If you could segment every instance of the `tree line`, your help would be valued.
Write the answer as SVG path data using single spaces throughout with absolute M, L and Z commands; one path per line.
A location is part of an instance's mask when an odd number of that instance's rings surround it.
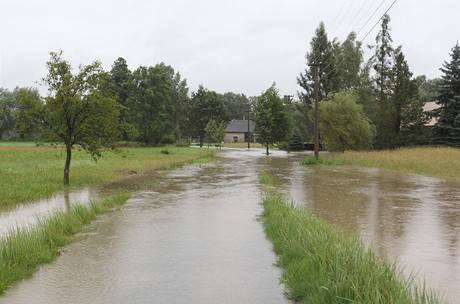
M 37 124 L 36 119 L 30 119 L 33 111 L 38 106 L 50 103 L 52 98 L 65 95 L 70 98 L 84 98 L 79 94 L 79 90 L 91 90 L 94 94 L 97 90 L 99 96 L 110 97 L 115 102 L 117 110 L 117 139 L 125 141 L 138 141 L 147 145 L 170 144 L 180 142 L 188 142 L 191 137 L 204 141 L 204 130 L 209 120 L 224 121 L 247 117 L 249 109 L 249 98 L 242 94 L 230 92 L 221 94 L 201 86 L 191 94 L 186 80 L 172 67 L 163 63 L 148 67 L 143 66 L 131 71 L 125 59 L 117 58 L 109 71 L 104 71 L 98 61 L 82 67 L 77 73 L 73 70 L 69 62 L 64 59 L 62 52 L 50 54 L 50 60 L 47 64 L 48 74 L 42 81 L 49 89 L 49 96 L 41 96 L 36 88 L 18 88 L 10 90 L 0 88 L 0 139 L 44 139 L 43 125 Z M 47 140 L 54 139 L 47 136 Z M 63 99 L 62 103 L 67 104 Z
M 296 80 L 300 88 L 297 100 L 280 96 L 275 84 L 254 98 L 232 92 L 221 94 L 201 86 L 191 94 L 186 80 L 172 67 L 163 63 L 152 66 L 141 66 L 131 71 L 125 59 L 119 57 L 107 72 L 98 61 L 73 69 L 61 52 L 52 52 L 47 63 L 47 74 L 42 80 L 50 92 L 43 98 L 35 88 L 0 89 L 0 138 L 37 139 L 63 143 L 67 149 L 63 183 L 68 184 L 72 149 L 77 144 L 97 158 L 103 149 L 112 147 L 121 141 L 137 141 L 149 145 L 180 143 L 186 144 L 195 138 L 202 147 L 205 141 L 221 143 L 226 123 L 231 119 L 239 119 L 250 114 L 256 125 L 256 139 L 268 149 L 272 144 L 285 145 L 294 137 L 303 141 L 311 141 L 313 133 L 312 105 L 316 97 L 320 100 L 320 132 L 322 141 L 330 150 L 394 148 L 407 145 L 436 144 L 460 146 L 460 48 L 458 44 L 452 49 L 450 61 L 443 63 L 441 79 L 428 79 L 424 76 L 413 77 L 401 46 L 394 46 L 390 26 L 390 16 L 384 15 L 374 45 L 368 47 L 374 52 L 370 60 L 364 61 L 364 47 L 352 31 L 344 41 L 329 39 L 323 22 L 316 30 L 306 57 L 306 67 Z M 432 112 L 424 112 L 424 105 L 435 100 L 440 107 Z M 432 129 L 425 125 L 434 115 L 439 120 Z
M 452 49 L 450 61 L 444 63 L 441 69 L 443 76 L 439 79 L 428 79 L 424 76 L 415 77 L 411 71 L 401 46 L 395 46 L 391 34 L 390 17 L 386 14 L 382 20 L 374 45 L 368 46 L 373 53 L 369 60 L 364 61 L 364 47 L 353 32 L 342 42 L 337 39 L 329 39 L 323 23 L 319 25 L 312 40 L 306 58 L 306 67 L 296 80 L 301 88 L 298 94 L 300 99 L 295 105 L 295 126 L 294 133 L 308 140 L 312 139 L 312 104 L 315 98 L 315 77 L 319 77 L 319 92 L 321 120 L 321 137 L 331 149 L 338 150 L 371 148 L 382 149 L 413 145 L 436 144 L 460 146 L 460 48 L 458 44 Z M 436 102 L 440 107 L 433 111 L 425 111 L 424 107 L 427 102 Z M 432 129 L 426 125 L 434 116 L 439 120 Z
M 89 152 L 96 159 L 104 149 L 111 148 L 123 141 L 136 141 L 148 145 L 154 145 L 180 143 L 189 144 L 191 139 L 197 139 L 202 147 L 206 135 L 221 136 L 228 120 L 232 118 L 240 118 L 249 112 L 249 99 L 243 94 L 229 93 L 221 94 L 201 86 L 190 94 L 186 80 L 170 66 L 162 63 L 149 67 L 140 66 L 132 72 L 128 67 L 126 60 L 120 57 L 116 60 L 109 71 L 105 71 L 99 61 L 82 66 L 77 70 L 73 69 L 70 63 L 64 59 L 62 52 L 51 52 L 47 67 L 47 74 L 42 80 L 49 90 L 46 97 L 41 96 L 36 88 L 17 88 L 12 91 L 0 88 L 0 137 L 6 138 L 34 140 L 61 143 L 65 146 L 66 156 L 64 171 L 64 184 L 69 184 L 69 175 L 73 147 L 78 146 Z

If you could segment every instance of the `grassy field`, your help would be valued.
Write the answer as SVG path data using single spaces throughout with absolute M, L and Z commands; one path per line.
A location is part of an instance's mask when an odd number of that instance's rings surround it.
M 65 152 L 62 147 L 38 147 L 32 144 L 23 143 L 17 144 L 8 142 L 0 144 L 0 203 L 0 208 L 51 196 L 55 192 L 63 190 L 63 171 Z M 115 151 L 105 153 L 95 162 L 86 152 L 75 150 L 73 154 L 70 175 L 70 182 L 72 187 L 94 186 L 108 183 L 118 180 L 131 173 L 141 172 L 155 169 L 168 168 L 195 161 L 206 161 L 218 151 L 213 150 L 193 148 L 162 147 L 160 148 L 121 148 Z
M 224 142 L 223 147 L 232 148 L 247 148 L 247 143 L 225 143 Z M 263 148 L 263 146 L 261 144 L 257 143 L 251 143 L 250 146 L 252 148 Z
M 278 264 L 283 270 L 282 280 L 287 287 L 289 297 L 299 303 L 319 304 L 338 303 L 359 303 L 378 304 L 397 303 L 401 304 L 410 303 L 440 303 L 436 296 L 414 285 L 413 280 L 404 280 L 396 267 L 381 260 L 356 237 L 347 235 L 324 221 L 312 215 L 305 209 L 292 207 L 282 197 L 269 193 L 264 200 L 263 222 L 267 236 L 272 241 L 274 250 L 278 258 Z
M 419 147 L 415 148 L 409 148 L 393 150 L 361 152 L 346 152 L 342 154 L 335 154 L 331 155 L 332 159 L 342 162 L 348 165 L 383 168 L 408 173 L 422 174 L 450 179 L 460 180 L 460 149 L 450 148 Z
M 0 293 L 3 292 L 15 282 L 28 277 L 36 270 L 39 265 L 53 261 L 59 254 L 62 247 L 72 241 L 75 234 L 81 231 L 82 228 L 96 218 L 97 215 L 105 213 L 118 207 L 126 201 L 129 195 L 126 193 L 120 192 L 88 206 L 75 206 L 71 211 L 66 213 L 62 212 L 56 214 L 50 218 L 42 220 L 41 224 L 33 228 L 16 231 L 10 234 L 6 237 L 0 240 Z

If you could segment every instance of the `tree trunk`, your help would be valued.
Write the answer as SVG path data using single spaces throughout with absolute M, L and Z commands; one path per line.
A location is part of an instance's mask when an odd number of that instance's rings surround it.
M 204 140 L 204 136 L 200 135 L 199 138 L 199 144 L 200 148 L 203 147 Z
M 269 153 L 269 145 L 267 142 L 266 147 L 266 154 L 268 157 Z
M 66 157 L 64 171 L 64 185 L 69 185 L 70 181 L 69 176 L 70 170 L 70 166 L 72 154 L 72 146 L 70 145 L 66 145 Z

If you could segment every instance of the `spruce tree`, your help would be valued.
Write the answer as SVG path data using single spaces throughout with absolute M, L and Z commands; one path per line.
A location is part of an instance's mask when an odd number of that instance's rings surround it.
M 439 117 L 439 119 L 433 130 L 434 132 L 434 136 L 433 143 L 441 145 L 446 145 L 460 147 L 460 46 L 457 41 L 456 46 L 452 49 L 450 62 L 446 61 L 441 69 L 443 73 L 442 80 L 440 84 L 440 92 L 437 103 L 441 106 L 437 113 Z
M 390 97 L 392 94 L 393 71 L 392 70 L 393 62 L 392 62 L 394 50 L 392 46 L 392 40 L 389 27 L 390 17 L 386 14 L 382 20 L 381 28 L 376 38 L 375 53 L 372 58 L 374 73 L 375 71 L 374 82 L 378 105 L 378 116 L 376 120 L 377 133 L 375 145 L 378 148 L 383 148 L 394 147 L 395 143 L 395 130 L 392 118 L 394 114 L 394 110 L 391 104 Z
M 306 56 L 306 67 L 304 72 L 300 74 L 297 80 L 298 84 L 302 87 L 303 91 L 299 93 L 299 98 L 307 104 L 311 106 L 314 102 L 315 72 L 316 67 L 311 65 L 319 65 L 320 93 L 320 100 L 326 97 L 330 92 L 334 90 L 334 86 L 338 83 L 335 81 L 336 75 L 336 71 L 334 61 L 333 47 L 331 42 L 328 39 L 324 24 L 322 21 L 316 30 L 315 35 L 310 44 L 310 50 Z
M 397 141 L 398 145 L 404 144 L 402 143 L 400 138 L 400 134 L 402 130 L 406 131 L 418 124 L 421 120 L 418 116 L 423 115 L 423 107 L 422 103 L 418 102 L 418 88 L 416 82 L 412 78 L 413 73 L 411 73 L 401 47 L 398 47 L 395 52 L 395 63 L 393 69 L 394 80 L 393 83 L 392 105 L 394 110 L 393 122 L 395 135 L 397 136 Z

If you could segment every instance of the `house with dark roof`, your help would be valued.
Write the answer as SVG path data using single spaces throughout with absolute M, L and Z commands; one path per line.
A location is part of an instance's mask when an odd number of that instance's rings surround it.
M 225 132 L 224 143 L 242 143 L 250 141 L 251 142 L 255 142 L 254 129 L 255 131 L 255 123 L 251 120 L 244 120 L 232 119 L 228 124 Z

